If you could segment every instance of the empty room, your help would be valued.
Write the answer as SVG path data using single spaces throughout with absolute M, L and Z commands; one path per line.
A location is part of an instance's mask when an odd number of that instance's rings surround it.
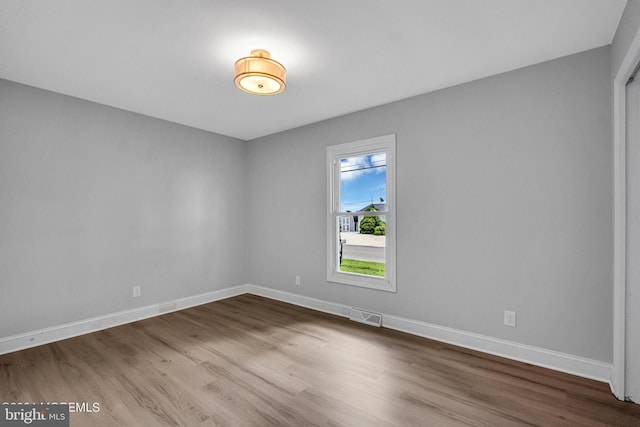
M 0 426 L 640 426 L 640 76 L 640 0 L 359 0 L 347 1 L 111 0 L 0 0 Z

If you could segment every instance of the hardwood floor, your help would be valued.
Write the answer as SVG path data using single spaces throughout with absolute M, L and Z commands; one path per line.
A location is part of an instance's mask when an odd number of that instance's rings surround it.
M 640 405 L 616 401 L 605 384 L 397 332 L 361 325 L 338 317 L 255 296 L 245 295 L 35 348 L 0 356 L 0 402 L 74 402 L 100 405 L 100 412 L 72 412 L 70 426 L 191 426 L 204 425 L 241 426 L 456 426 L 460 425 L 497 426 L 529 425 L 550 426 L 640 426 Z

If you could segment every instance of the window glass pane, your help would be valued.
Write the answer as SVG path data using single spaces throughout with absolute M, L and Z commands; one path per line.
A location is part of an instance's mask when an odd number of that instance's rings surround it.
M 384 216 L 364 216 L 355 214 L 338 216 L 337 224 L 337 230 L 339 237 L 339 249 L 338 272 L 351 273 L 379 277 L 385 277 L 386 273 L 386 233 Z
M 387 161 L 385 152 L 353 157 L 345 157 L 340 159 L 340 210 L 343 212 L 353 212 L 369 210 L 386 210 L 386 202 L 387 198 L 386 187 L 386 167 Z
M 327 225 L 327 281 L 332 282 L 392 292 L 396 292 L 395 226 L 395 135 L 386 135 L 368 139 L 339 144 L 327 147 L 328 210 Z

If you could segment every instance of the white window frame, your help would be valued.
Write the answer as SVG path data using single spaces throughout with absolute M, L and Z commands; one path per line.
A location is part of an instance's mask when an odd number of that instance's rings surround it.
M 391 292 L 396 292 L 396 189 L 395 185 L 396 163 L 395 159 L 396 145 L 396 134 L 382 136 L 340 144 L 327 147 L 328 211 L 327 220 L 327 281 Z M 354 215 L 355 212 L 340 212 L 340 158 L 353 157 L 382 152 L 386 153 L 386 211 L 358 212 L 357 216 L 386 216 L 385 277 L 379 277 L 338 271 L 339 263 L 339 231 L 337 227 L 338 217 L 342 215 Z

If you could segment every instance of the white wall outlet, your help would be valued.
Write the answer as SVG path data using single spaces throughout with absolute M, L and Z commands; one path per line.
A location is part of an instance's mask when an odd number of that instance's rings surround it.
M 507 326 L 516 328 L 516 312 L 512 311 L 505 310 L 504 313 L 504 325 Z
M 136 298 L 141 296 L 141 286 L 134 286 L 133 289 L 133 297 Z
M 300 284 L 301 286 L 301 276 L 296 275 L 295 278 L 295 284 L 299 286 Z

